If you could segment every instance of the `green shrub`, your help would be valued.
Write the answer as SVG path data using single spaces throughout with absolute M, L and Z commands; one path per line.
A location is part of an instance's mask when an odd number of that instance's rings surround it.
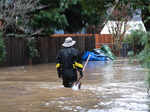
M 0 32 L 0 62 L 3 62 L 5 58 L 6 53 L 5 49 L 5 45 L 2 37 L 2 32 Z
M 150 32 L 135 31 L 131 33 L 131 35 L 126 38 L 126 42 L 128 42 L 133 45 L 134 45 L 135 49 L 139 49 L 135 47 L 138 46 L 142 46 L 142 49 L 140 49 L 139 53 L 135 55 L 135 58 L 139 61 L 142 66 L 143 67 L 149 70 L 148 75 L 146 79 L 147 82 L 149 87 L 150 87 Z
M 36 47 L 36 42 L 34 38 L 30 38 L 29 40 L 28 38 L 27 48 L 28 46 L 28 55 L 30 59 L 35 58 L 33 57 L 38 57 L 39 55 L 38 49 Z
M 140 43 L 143 45 L 144 45 L 144 49 L 136 56 L 139 61 L 141 62 L 144 67 L 149 68 L 150 68 L 150 32 L 147 32 L 141 39 Z
M 132 31 L 130 35 L 128 35 L 124 38 L 123 42 L 128 43 L 134 50 L 133 51 L 134 55 L 138 54 L 143 50 L 145 45 L 145 41 L 147 38 L 147 33 L 143 31 L 139 30 L 134 30 L 136 31 Z

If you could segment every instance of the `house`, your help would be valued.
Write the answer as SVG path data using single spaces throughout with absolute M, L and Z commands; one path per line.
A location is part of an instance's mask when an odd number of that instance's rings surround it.
M 117 28 L 117 25 L 120 24 L 121 29 L 120 27 L 121 34 L 125 29 L 126 31 L 125 30 L 125 35 L 127 34 L 131 34 L 132 31 L 137 30 L 141 30 L 146 32 L 146 29 L 143 22 L 141 18 L 141 10 L 137 9 L 132 15 L 132 18 L 128 21 L 126 22 L 128 23 L 117 21 L 109 20 L 105 25 L 101 32 L 101 34 L 111 34 L 113 33 L 113 29 Z

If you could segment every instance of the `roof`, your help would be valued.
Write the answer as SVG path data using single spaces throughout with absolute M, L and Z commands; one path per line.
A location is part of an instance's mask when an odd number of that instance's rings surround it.
M 131 31 L 135 30 L 139 30 L 139 29 L 146 32 L 146 29 L 142 21 L 128 21 L 126 26 L 125 26 L 125 22 L 120 23 L 122 22 L 118 23 L 120 22 L 119 21 L 108 21 L 105 25 L 101 32 L 101 34 L 112 34 L 113 33 L 113 29 L 117 27 L 117 24 L 120 24 L 120 27 L 122 27 L 121 30 L 121 32 L 123 32 L 125 27 L 126 30 L 125 34 L 130 34 L 131 32 Z
M 101 34 L 111 34 L 114 32 L 112 30 L 117 27 L 117 24 L 120 24 L 121 29 L 121 33 L 122 32 L 124 31 L 124 27 L 126 31 L 125 34 L 130 34 L 131 32 L 132 31 L 137 30 L 141 30 L 146 32 L 146 29 L 143 22 L 141 18 L 141 10 L 139 9 L 135 9 L 137 10 L 133 11 L 131 20 L 128 21 L 126 26 L 125 27 L 125 22 L 117 21 L 108 21 L 105 25 L 101 32 Z M 121 26 L 120 22 L 121 23 L 123 24 Z

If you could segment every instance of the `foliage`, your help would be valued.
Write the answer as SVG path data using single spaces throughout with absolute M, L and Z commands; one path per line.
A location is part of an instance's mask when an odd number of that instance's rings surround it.
M 146 69 L 150 70 L 150 32 L 145 32 L 141 31 L 137 30 L 139 31 L 133 31 L 130 36 L 129 35 L 126 39 L 126 42 L 130 42 L 129 43 L 137 46 L 136 47 L 135 49 L 138 49 L 138 53 L 136 53 L 135 58 L 138 59 L 138 60 L 144 68 L 148 68 Z M 150 71 L 148 74 L 147 81 L 149 85 L 150 88 Z
M 34 58 L 35 57 L 39 57 L 39 53 L 37 48 L 36 47 L 36 42 L 34 38 L 29 38 L 28 41 L 27 45 L 28 49 L 28 55 L 30 59 Z
M 131 9 L 141 9 L 142 13 L 142 19 L 144 22 L 145 27 L 146 25 L 146 30 L 150 31 L 150 0 L 118 0 L 121 2 L 125 3 L 129 3 L 130 1 L 130 5 Z
M 137 55 L 137 59 L 141 62 L 142 66 L 148 69 L 149 71 L 150 69 L 150 32 L 149 32 L 145 35 L 144 35 L 142 39 L 140 40 L 142 40 L 141 43 L 142 44 L 144 44 L 144 49 Z M 147 80 L 146 78 L 149 87 L 150 89 L 150 70 L 148 73 Z
M 81 31 L 82 28 L 85 27 L 92 25 L 97 25 L 104 22 L 107 8 L 113 5 L 114 1 L 112 0 L 60 0 L 10 0 L 0 0 L 0 18 L 4 20 L 5 22 L 3 32 L 6 33 L 25 33 L 34 34 L 43 32 L 44 33 L 53 33 L 55 29 L 56 30 L 62 29 L 66 32 L 70 32 L 71 33 Z
M 69 25 L 68 22 L 67 18 L 64 12 L 69 6 L 69 5 L 76 4 L 77 0 L 44 0 L 46 1 L 40 0 L 41 5 L 47 7 L 43 9 L 38 11 L 38 12 L 33 15 L 33 18 L 31 22 L 31 26 L 35 29 L 44 29 L 43 32 L 46 33 L 53 33 L 55 29 L 56 30 L 63 29 L 67 26 Z
M 127 9 L 129 8 L 128 4 L 123 4 L 122 2 L 118 2 L 112 13 L 114 14 L 110 15 L 110 19 L 113 20 L 108 23 L 111 23 L 107 25 L 108 29 L 110 33 L 111 35 L 112 33 L 113 45 L 113 49 L 115 52 L 119 52 L 122 46 L 122 42 L 125 34 L 126 32 L 127 22 L 128 22 L 130 18 L 130 12 L 132 11 Z M 119 55 L 120 57 L 120 54 L 116 54 Z
M 107 12 L 106 14 L 108 8 L 112 6 L 114 2 L 113 0 L 81 0 L 80 3 L 82 7 L 83 11 L 84 16 L 85 14 L 85 19 L 84 21 L 89 25 L 96 25 L 96 26 L 100 24 L 101 22 L 101 24 L 106 20 L 106 16 Z
M 66 0 L 0 0 L 0 19 L 3 19 L 5 22 L 3 30 L 4 33 L 30 33 L 34 34 L 38 32 L 52 33 L 57 29 L 62 29 L 66 31 L 64 32 L 70 32 L 70 33 L 79 31 L 84 27 L 94 26 L 96 28 L 102 28 L 104 24 L 103 23 L 107 21 L 108 18 L 107 9 L 114 6 L 118 0 Z M 119 0 L 119 4 L 126 4 L 126 5 L 130 2 L 131 6 L 133 9 L 140 8 L 142 9 L 144 16 L 142 16 L 144 19 L 146 23 L 148 23 L 150 20 L 149 0 Z M 121 8 L 120 5 L 116 5 L 116 7 Z M 149 25 L 149 24 L 145 24 L 145 25 Z
M 92 25 L 98 25 L 99 23 L 103 23 L 105 17 L 103 16 L 106 14 L 106 10 L 108 7 L 109 2 L 111 5 L 113 2 L 113 0 L 90 0 L 47 0 L 45 1 L 41 0 L 41 4 L 47 6 L 47 8 L 36 13 L 33 17 L 33 19 L 31 23 L 34 28 L 34 29 L 39 28 L 45 29 L 42 31 L 49 33 L 47 32 L 52 32 L 57 29 L 62 29 L 66 32 L 72 33 L 75 32 L 81 31 L 82 28 L 85 27 Z
M 142 19 L 146 28 L 147 32 L 148 31 L 150 30 L 150 0 L 116 0 L 114 1 L 119 1 L 119 4 L 129 5 L 131 7 L 126 9 L 132 9 L 133 10 L 137 9 L 141 9 L 142 13 Z M 115 6 L 119 8 L 120 6 L 119 5 Z
M 25 33 L 29 31 L 28 25 L 30 18 L 30 13 L 38 8 L 38 0 L 0 0 L 0 19 L 3 20 L 4 24 L 3 22 L 3 30 L 2 28 L 3 33 L 12 33 L 25 32 Z
M 134 49 L 133 54 L 135 55 L 139 53 L 143 50 L 146 43 L 145 42 L 147 38 L 147 36 L 146 32 L 139 30 L 134 30 L 136 31 L 132 31 L 131 34 L 126 36 L 123 41 L 124 42 L 128 43 L 128 44 L 133 46 L 130 46 Z
M 130 43 L 131 45 L 131 43 L 134 44 L 138 44 L 143 41 L 141 40 L 144 38 L 142 38 L 146 33 L 146 32 L 139 30 L 135 30 L 133 31 L 132 31 L 130 35 L 128 35 L 124 38 L 124 42 Z M 143 44 L 144 44 L 144 43 L 143 42 Z
M 137 57 L 141 63 L 142 63 L 144 67 L 149 68 L 150 68 L 150 32 L 146 33 L 146 34 L 142 36 L 140 43 L 143 45 L 144 45 L 144 49 L 137 55 Z
M 2 36 L 2 32 L 0 32 L 0 62 L 4 61 L 6 54 L 5 50 L 5 46 Z

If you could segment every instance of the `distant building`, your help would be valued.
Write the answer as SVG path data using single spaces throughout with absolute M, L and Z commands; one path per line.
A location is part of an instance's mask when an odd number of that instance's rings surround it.
M 125 27 L 126 32 L 125 33 L 125 34 L 129 34 L 132 32 L 130 31 L 138 30 L 142 30 L 146 32 L 146 29 L 143 22 L 141 18 L 141 10 L 137 9 L 139 10 L 137 10 L 133 13 L 132 18 L 128 21 L 126 27 L 125 25 L 124 27 L 125 23 L 123 23 L 121 30 L 122 33 Z M 112 28 L 113 27 L 114 29 L 119 21 L 115 21 L 111 20 L 113 21 L 108 21 L 105 25 L 101 32 L 101 34 L 112 34 L 113 33 Z

